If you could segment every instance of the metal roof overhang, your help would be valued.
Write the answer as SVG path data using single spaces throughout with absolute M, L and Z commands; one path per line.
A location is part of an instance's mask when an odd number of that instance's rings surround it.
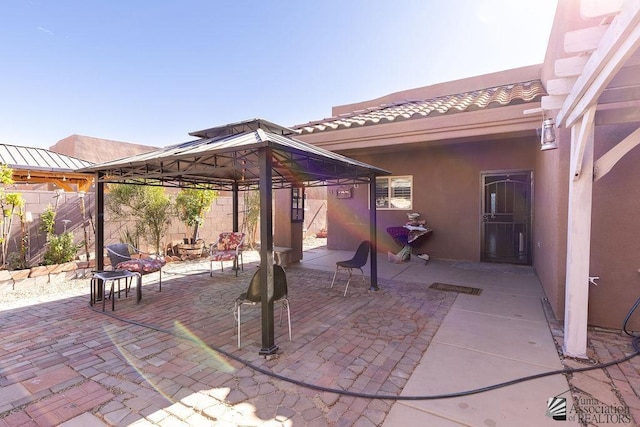
M 35 147 L 28 147 L 5 144 L 0 144 L 0 163 L 4 164 L 12 169 L 14 181 L 27 184 L 46 183 L 53 183 L 64 190 L 85 192 L 89 190 L 93 182 L 94 177 L 90 174 L 75 173 L 76 169 L 93 165 L 93 163 L 62 154 Z

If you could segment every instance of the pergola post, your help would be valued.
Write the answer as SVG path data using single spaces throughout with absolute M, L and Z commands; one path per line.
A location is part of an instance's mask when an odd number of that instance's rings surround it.
M 591 232 L 592 197 L 594 142 L 594 125 L 592 117 L 588 115 L 571 128 L 571 150 L 568 219 L 567 252 L 567 258 L 565 292 L 565 309 L 563 353 L 568 356 L 579 358 L 586 358 L 588 311 Z
M 370 218 L 369 217 L 370 231 L 369 229 L 371 247 L 370 250 L 370 267 L 371 285 L 370 289 L 375 291 L 379 290 L 377 279 L 377 222 L 376 197 L 376 175 L 372 174 L 370 178 L 369 189 L 369 198 L 370 204 L 369 208 Z
M 273 301 L 274 289 L 273 256 L 273 240 L 272 201 L 272 171 L 273 163 L 271 146 L 259 149 L 258 158 L 260 174 L 259 178 L 260 196 L 260 216 L 261 220 L 260 233 L 260 273 L 262 320 L 262 347 L 258 354 L 265 356 L 276 354 L 278 348 L 275 344 L 274 323 L 274 305 Z

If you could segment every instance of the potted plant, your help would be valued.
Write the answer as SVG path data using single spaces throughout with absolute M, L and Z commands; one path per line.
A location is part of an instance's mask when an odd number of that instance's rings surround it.
M 204 248 L 204 241 L 198 242 L 198 237 L 199 227 L 202 225 L 205 213 L 209 211 L 213 202 L 217 197 L 218 193 L 209 186 L 205 185 L 201 185 L 193 188 L 182 188 L 175 199 L 175 210 L 179 220 L 183 222 L 191 232 L 191 236 L 185 239 L 184 243 L 177 246 L 178 252 L 182 255 L 197 255 L 201 254 Z

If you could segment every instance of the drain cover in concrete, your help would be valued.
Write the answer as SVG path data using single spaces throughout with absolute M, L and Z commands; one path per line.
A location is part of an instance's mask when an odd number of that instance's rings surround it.
M 455 292 L 473 295 L 479 295 L 482 291 L 482 289 L 464 286 L 455 285 L 443 283 L 435 282 L 429 288 L 442 291 Z

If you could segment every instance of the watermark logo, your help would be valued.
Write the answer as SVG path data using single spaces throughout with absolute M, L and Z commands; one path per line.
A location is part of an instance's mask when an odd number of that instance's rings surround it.
M 556 396 L 548 399 L 547 404 L 547 409 L 546 416 L 550 417 L 558 421 L 567 421 L 567 407 L 566 398 Z
M 561 396 L 570 391 L 568 390 L 547 400 L 547 409 L 545 415 L 557 421 L 576 421 L 582 424 L 590 425 L 595 424 L 601 425 L 608 424 L 631 424 L 633 420 L 628 407 L 621 405 L 606 405 L 596 399 L 587 397 L 577 397 L 570 408 L 567 402 L 567 398 Z

